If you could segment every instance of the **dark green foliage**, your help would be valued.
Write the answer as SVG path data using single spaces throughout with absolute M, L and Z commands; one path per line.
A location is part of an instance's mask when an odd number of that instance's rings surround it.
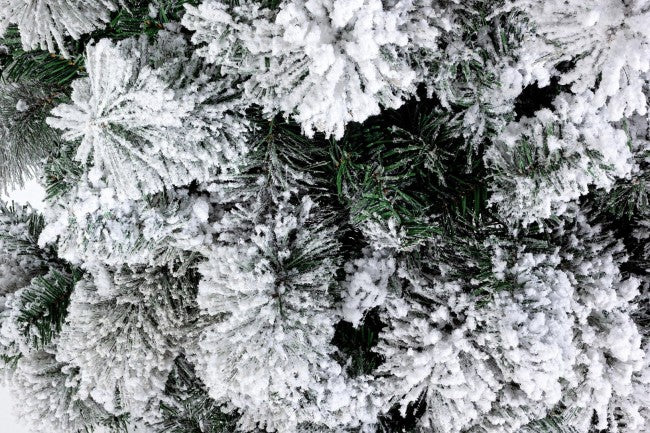
M 156 1 L 142 0 L 127 0 L 124 5 L 115 13 L 105 29 L 92 34 L 96 40 L 101 37 L 108 37 L 114 40 L 122 39 L 143 34 L 153 36 L 168 23 L 178 21 L 184 12 L 184 4 L 196 5 L 201 2 L 198 0 L 160 0 Z M 150 16 L 150 3 L 156 7 L 157 12 L 154 16 Z
M 470 167 L 468 173 L 464 162 L 463 141 L 457 137 L 458 122 L 442 110 L 435 101 L 428 100 L 420 102 L 414 101 L 397 110 L 370 119 L 361 125 L 351 125 L 342 140 L 332 144 L 331 151 L 339 197 L 350 207 L 352 224 L 359 224 L 370 219 L 382 221 L 392 219 L 405 229 L 409 240 L 413 243 L 445 232 L 449 223 L 460 217 L 479 220 L 486 209 L 486 187 L 483 183 L 484 168 L 478 163 Z
M 17 354 L 11 354 L 13 355 L 5 354 L 0 354 L 0 367 L 5 367 L 11 370 L 14 370 L 22 356 L 23 355 Z
M 640 214 L 650 214 L 650 171 L 644 170 L 639 174 L 630 180 L 619 181 L 611 191 L 602 197 L 604 206 L 613 214 L 619 218 L 625 217 L 630 218 Z
M 46 123 L 45 119 L 49 111 L 61 97 L 61 89 L 55 86 L 47 86 L 35 81 L 23 81 L 12 83 L 0 84 L 0 139 L 2 143 L 0 150 L 0 191 L 4 191 L 12 186 L 21 185 L 24 179 L 32 177 L 42 164 L 43 160 L 58 146 L 59 142 L 58 134 Z
M 43 216 L 28 207 L 18 207 L 14 204 L 8 205 L 0 201 L 0 216 L 6 221 L 3 221 L 4 225 L 10 225 L 17 226 L 23 223 L 27 223 L 27 230 L 16 233 L 13 231 L 6 231 L 0 232 L 0 238 L 5 242 L 3 254 L 12 251 L 20 255 L 32 257 L 43 262 L 55 260 L 55 253 L 50 249 L 41 249 L 38 244 L 38 239 L 44 227 L 44 221 Z
M 488 304 L 494 295 L 503 290 L 513 290 L 517 283 L 509 278 L 499 279 L 494 272 L 494 265 L 495 249 L 503 249 L 507 258 L 513 259 L 516 245 L 503 240 L 507 238 L 505 227 L 495 222 L 490 224 L 476 225 L 458 225 L 454 233 L 440 238 L 439 242 L 434 242 L 427 252 L 429 258 L 415 258 L 414 263 L 421 261 L 426 262 L 430 260 L 436 263 L 443 263 L 450 267 L 449 276 L 460 281 L 466 281 L 469 286 L 465 289 L 474 296 L 478 304 Z M 510 268 L 513 263 L 507 263 L 506 268 Z
M 521 429 L 521 433 L 578 433 L 578 430 L 569 426 L 567 427 L 565 419 L 560 415 L 552 414 L 542 419 L 537 420 L 530 423 Z
M 117 416 L 111 415 L 102 420 L 100 424 L 104 427 L 108 428 L 110 432 L 119 433 L 129 433 L 129 415 L 127 414 Z M 95 429 L 86 429 L 86 432 L 78 432 L 81 433 L 92 433 Z
M 61 330 L 67 314 L 67 309 L 74 286 L 82 277 L 81 271 L 74 269 L 69 274 L 56 271 L 50 271 L 47 275 L 34 278 L 29 286 L 20 293 L 19 304 L 19 314 L 17 320 L 26 339 L 30 341 L 36 349 L 46 347 Z
M 274 9 L 278 9 L 279 7 L 282 2 L 282 0 L 255 0 L 255 3 L 259 3 L 262 8 Z M 241 4 L 241 0 L 225 0 L 224 3 L 228 3 L 231 6 L 237 6 Z
M 25 51 L 22 47 L 18 30 L 15 26 L 9 28 L 0 42 L 0 46 L 6 46 L 5 52 L 0 52 L 0 76 L 7 81 L 32 80 L 45 84 L 51 84 L 59 86 L 67 86 L 75 79 L 85 75 L 84 60 L 85 47 L 88 43 L 104 38 L 119 40 L 143 34 L 153 36 L 168 23 L 179 21 L 184 11 L 183 4 L 198 4 L 199 0 L 160 0 L 153 2 L 146 0 L 127 0 L 112 16 L 110 22 L 104 27 L 88 35 L 84 35 L 80 40 L 68 40 L 69 58 L 41 50 Z M 151 18 L 149 4 L 157 4 L 157 14 Z
M 367 313 L 363 322 L 356 329 L 349 322 L 342 321 L 337 324 L 332 344 L 338 347 L 339 351 L 339 363 L 346 367 L 348 373 L 352 378 L 366 374 L 371 374 L 384 360 L 382 356 L 372 350 L 378 342 L 378 336 L 384 325 L 380 320 L 378 312 L 376 309 Z
M 11 82 L 30 80 L 44 84 L 63 86 L 68 84 L 83 73 L 83 60 L 79 53 L 69 59 L 59 55 L 40 50 L 27 51 L 23 49 L 17 27 L 13 26 L 6 31 L 4 38 L 0 38 L 0 45 L 4 45 L 6 49 L 0 56 L 0 75 L 3 80 Z
M 251 177 L 261 174 L 267 175 L 268 183 L 278 192 L 294 189 L 298 187 L 307 188 L 315 188 L 322 192 L 326 187 L 325 173 L 327 161 L 326 142 L 319 138 L 309 138 L 302 135 L 299 126 L 283 119 L 279 116 L 271 120 L 265 120 L 261 114 L 254 112 L 250 114 L 254 119 L 256 132 L 253 138 L 252 152 L 247 156 L 247 171 Z M 289 184 L 297 181 L 297 184 Z
M 650 150 L 638 152 L 636 159 L 640 169 L 629 179 L 619 179 L 610 192 L 600 192 L 596 198 L 599 203 L 600 210 L 605 210 L 617 219 L 631 220 L 639 217 L 650 216 Z
M 28 269 L 21 269 L 16 271 L 28 272 L 28 279 L 23 283 L 29 283 L 24 287 L 16 287 L 19 291 L 13 307 L 18 313 L 16 318 L 17 324 L 24 337 L 33 347 L 38 349 L 47 346 L 58 333 L 64 323 L 71 294 L 77 281 L 81 278 L 82 272 L 59 259 L 52 247 L 41 248 L 38 244 L 38 239 L 44 227 L 44 220 L 42 215 L 27 208 L 18 208 L 0 204 L 0 215 L 7 219 L 3 225 L 12 225 L 20 229 L 0 232 L 0 238 L 3 242 L 4 254 L 13 254 L 28 259 Z M 21 223 L 26 226 L 26 230 L 20 230 Z
M 67 144 L 62 143 L 53 154 L 51 154 L 47 161 L 44 169 L 46 194 L 47 199 L 52 199 L 61 196 L 70 190 L 79 180 L 83 173 L 83 166 L 78 161 L 74 160 L 75 148 Z
M 417 423 L 419 418 L 421 417 L 426 410 L 427 405 L 423 395 L 417 400 L 408 406 L 405 414 L 402 415 L 398 406 L 394 407 L 384 415 L 380 417 L 377 428 L 377 433 L 420 433 Z
M 169 377 L 165 391 L 167 398 L 161 405 L 161 413 L 164 420 L 154 426 L 155 430 L 160 433 L 233 433 L 236 429 L 237 415 L 233 413 L 225 413 L 220 406 L 208 396 L 207 390 L 196 376 L 192 366 L 183 356 L 176 360 L 175 367 Z

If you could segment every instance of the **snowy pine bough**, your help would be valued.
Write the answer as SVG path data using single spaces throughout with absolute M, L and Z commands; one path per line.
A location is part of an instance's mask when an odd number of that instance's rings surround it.
M 18 413 L 32 431 L 44 433 L 326 433 L 503 433 L 580 432 L 645 433 L 650 425 L 650 0 L 0 0 L 0 192 L 10 191 L 35 177 L 47 191 L 43 211 L 0 201 L 0 368 L 17 401 Z
M 117 9 L 117 2 L 110 0 L 3 0 L 0 6 L 0 34 L 4 32 L 9 25 L 17 25 L 20 31 L 22 45 L 25 50 L 40 48 L 55 53 L 58 49 L 63 55 L 68 56 L 65 39 L 67 36 L 78 39 L 83 35 L 105 25 L 110 19 L 110 13 Z

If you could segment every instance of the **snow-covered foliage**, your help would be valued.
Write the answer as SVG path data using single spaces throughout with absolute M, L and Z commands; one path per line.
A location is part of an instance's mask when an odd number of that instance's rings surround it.
M 121 423 L 107 412 L 86 393 L 80 390 L 80 378 L 78 369 L 57 361 L 51 349 L 38 351 L 19 360 L 12 381 L 14 391 L 19 395 L 29 396 L 18 408 L 20 418 L 36 432 L 40 433 L 53 432 L 76 432 L 95 431 L 99 433 L 108 433 L 117 429 Z
M 5 304 L 6 309 L 3 313 L 3 318 L 0 329 L 0 345 L 6 359 L 28 355 L 34 351 L 49 347 L 63 326 L 68 299 L 80 275 L 76 270 L 65 269 L 61 264 L 50 263 L 50 271 L 46 274 L 35 277 L 28 284 L 7 297 Z
M 648 25 L 650 18 L 650 4 L 646 0 L 512 0 L 512 6 L 521 10 L 529 16 L 535 25 L 537 37 L 531 39 L 529 57 L 534 68 L 542 67 L 552 74 L 562 61 L 571 63 L 569 70 L 560 74 L 560 84 L 571 85 L 572 92 L 579 94 L 591 89 L 594 93 L 593 108 L 606 107 L 605 116 L 612 121 L 618 121 L 636 112 L 643 115 L 647 113 L 647 98 L 642 89 L 647 81 L 646 75 L 650 70 L 650 32 Z
M 629 176 L 634 166 L 625 131 L 607 122 L 603 112 L 592 104 L 594 97 L 590 94 L 585 96 L 560 95 L 556 100 L 554 110 L 544 109 L 536 113 L 534 118 L 524 118 L 507 126 L 486 153 L 486 160 L 493 177 L 491 202 L 497 206 L 502 217 L 515 225 L 519 223 L 526 225 L 549 218 L 563 215 L 570 204 L 589 192 L 589 188 L 611 189 L 616 179 Z
M 83 35 L 103 26 L 109 21 L 111 12 L 115 10 L 119 2 L 111 0 L 1 0 L 0 5 L 0 36 L 4 33 L 9 25 L 17 25 L 20 31 L 22 44 L 25 50 L 41 49 L 54 52 L 58 49 L 65 55 L 67 55 L 65 36 L 69 36 L 77 40 Z
M 0 203 L 0 373 L 15 390 L 20 415 L 34 432 L 49 433 L 550 433 L 646 433 L 650 428 L 650 191 L 650 0 L 0 0 L 0 193 L 36 176 L 46 192 L 42 213 Z
M 292 156 L 280 139 L 289 133 L 279 124 L 275 133 L 279 141 L 260 141 L 245 160 L 240 174 L 224 179 L 223 194 L 216 197 L 228 211 L 216 215 L 212 230 L 213 243 L 204 253 L 206 259 L 198 268 L 201 276 L 197 301 L 208 324 L 201 334 L 196 352 L 192 357 L 198 365 L 197 374 L 204 381 L 212 398 L 231 407 L 241 414 L 238 425 L 246 431 L 258 427 L 272 431 L 292 432 L 307 425 L 322 426 L 337 421 L 327 418 L 328 383 L 342 373 L 342 367 L 331 357 L 336 349 L 331 343 L 338 316 L 335 303 L 336 294 L 334 278 L 339 267 L 337 232 L 315 199 L 306 194 L 316 181 L 312 175 L 294 176 L 294 161 L 285 158 Z
M 244 128 L 228 110 L 231 106 L 226 102 L 212 107 L 210 100 L 228 98 L 229 81 L 185 87 L 180 91 L 174 88 L 173 81 L 184 79 L 171 73 L 176 65 L 181 68 L 189 61 L 181 47 L 168 56 L 161 56 L 160 50 L 152 49 L 143 37 L 140 41 L 129 40 L 116 44 L 104 39 L 88 47 L 86 55 L 88 77 L 76 80 L 72 85 L 72 104 L 63 104 L 54 108 L 48 123 L 55 128 L 63 130 L 62 138 L 70 141 L 81 140 L 75 158 L 84 164 L 90 164 L 89 177 L 93 182 L 105 177 L 108 186 L 114 188 L 118 197 L 139 199 L 143 194 L 151 194 L 173 186 L 186 185 L 195 180 L 206 181 L 224 159 L 235 159 L 245 146 L 239 143 Z M 155 61 L 168 60 L 170 64 L 155 69 Z M 167 39 L 160 42 L 169 50 Z M 229 143 L 231 136 L 236 142 Z
M 41 245 L 55 244 L 59 255 L 71 263 L 79 265 L 97 263 L 113 266 L 128 265 L 164 265 L 183 255 L 182 249 L 198 249 L 206 235 L 201 224 L 207 222 L 200 209 L 205 201 L 199 197 L 189 197 L 187 191 L 182 189 L 165 194 L 151 195 L 147 201 L 122 201 L 117 198 L 115 190 L 101 181 L 95 184 L 87 181 L 81 181 L 66 195 L 58 199 L 46 213 L 46 224 L 38 240 Z
M 37 347 L 49 344 L 53 328 L 59 327 L 59 318 L 55 311 L 49 311 L 40 294 L 57 296 L 59 287 L 53 287 L 50 283 L 56 284 L 56 278 L 61 277 L 60 283 L 67 280 L 66 270 L 57 259 L 55 251 L 51 248 L 41 249 L 38 245 L 38 238 L 43 226 L 43 218 L 29 207 L 8 206 L 0 202 L 0 280 L 0 353 L 5 361 L 30 352 L 35 342 Z M 37 312 L 48 312 L 47 318 L 42 319 Z
M 310 422 L 321 423 L 323 416 L 319 407 L 324 404 L 327 381 L 341 372 L 341 368 L 330 356 L 335 349 L 331 342 L 337 317 L 333 309 L 332 278 L 336 271 L 336 262 L 330 257 L 337 247 L 333 240 L 333 231 L 314 221 L 315 204 L 306 196 L 297 208 L 285 202 L 268 221 L 259 222 L 249 238 L 218 246 L 211 252 L 208 261 L 199 267 L 202 278 L 199 288 L 198 303 L 205 313 L 215 317 L 216 323 L 205 330 L 199 342 L 199 372 L 215 400 L 228 402 L 242 412 L 240 424 L 246 430 L 258 425 L 271 431 L 292 432 L 300 424 Z
M 343 2 L 331 0 L 295 1 L 282 2 L 277 11 L 268 10 L 249 0 L 231 8 L 224 2 L 209 0 L 196 7 L 189 6 L 182 23 L 194 32 L 193 43 L 208 43 L 198 51 L 210 62 L 220 65 L 224 73 L 243 76 L 245 95 L 263 107 L 270 116 L 280 111 L 300 123 L 308 136 L 318 131 L 338 138 L 342 136 L 344 125 L 351 121 L 359 122 L 380 112 L 381 107 L 396 108 L 415 91 L 416 85 L 421 79 L 409 63 L 410 55 L 420 50 L 435 51 L 439 33 L 451 25 L 444 11 L 436 3 L 411 0 L 398 2 L 374 0 Z
M 27 81 L 15 83 L 0 83 L 0 112 L 3 120 L 0 124 L 0 140 L 4 144 L 0 149 L 0 191 L 5 191 L 11 187 L 22 184 L 25 178 L 31 177 L 38 173 L 44 159 L 59 142 L 58 134 L 46 124 L 45 119 L 53 101 L 59 93 L 57 89 L 47 88 L 39 83 Z
M 191 281 L 184 279 L 176 279 L 159 269 L 124 269 L 112 274 L 104 268 L 94 269 L 92 281 L 82 280 L 75 288 L 68 311 L 68 319 L 58 341 L 57 360 L 78 369 L 79 387 L 110 413 L 117 415 L 126 413 L 135 418 L 156 418 L 168 376 L 189 332 L 195 309 Z
M 449 15 L 453 25 L 439 36 L 440 49 L 412 54 L 420 76 L 425 77 L 423 83 L 429 95 L 435 95 L 446 109 L 458 111 L 455 117 L 468 148 L 467 159 L 470 164 L 482 142 L 499 131 L 512 111 L 514 100 L 519 92 L 506 91 L 499 81 L 505 69 L 509 69 L 512 62 L 518 61 L 523 54 L 519 52 L 526 31 L 530 30 L 530 24 L 523 15 L 517 11 L 492 12 L 500 2 L 491 0 L 467 0 L 453 6 Z
M 32 278 L 46 272 L 47 268 L 44 259 L 39 253 L 37 245 L 41 221 L 34 211 L 28 207 L 9 206 L 0 202 L 0 295 L 12 293 L 28 284 Z
M 178 357 L 173 369 L 169 376 L 165 390 L 165 400 L 161 405 L 163 420 L 155 423 L 153 431 L 161 431 L 179 433 L 194 431 L 202 431 L 208 433 L 226 433 L 236 431 L 236 413 L 227 413 L 227 409 L 211 398 L 206 397 L 207 391 L 205 387 L 198 378 L 194 366 L 184 357 Z
M 625 278 L 620 269 L 625 260 L 622 244 L 598 227 L 591 227 L 580 215 L 575 227 L 558 236 L 554 252 L 540 254 L 522 248 L 514 258 L 514 265 L 503 273 L 501 279 L 513 281 L 513 289 L 494 293 L 494 300 L 485 306 L 478 306 L 464 289 L 470 281 L 441 278 L 403 264 L 394 275 L 407 285 L 401 296 L 389 296 L 383 317 L 388 326 L 382 331 L 377 349 L 387 360 L 377 370 L 388 401 L 400 405 L 402 411 L 420 399 L 427 405 L 419 422 L 423 430 L 447 432 L 476 431 L 515 432 L 530 421 L 544 417 L 556 408 L 568 408 L 574 415 L 566 422 L 580 432 L 590 431 L 591 413 L 597 418 L 596 428 L 611 431 L 643 431 L 646 419 L 641 415 L 647 397 L 648 385 L 639 330 L 630 317 L 639 284 L 637 278 Z

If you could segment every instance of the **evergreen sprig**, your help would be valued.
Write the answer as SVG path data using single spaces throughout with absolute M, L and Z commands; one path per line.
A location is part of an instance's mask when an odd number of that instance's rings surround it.
M 254 133 L 252 137 L 250 150 L 243 160 L 239 169 L 233 174 L 225 174 L 223 177 L 226 194 L 242 202 L 256 197 L 263 201 L 278 197 L 286 191 L 300 191 L 320 195 L 330 194 L 328 182 L 326 141 L 321 138 L 309 138 L 302 135 L 299 126 L 278 116 L 268 121 L 257 109 L 251 109 L 248 115 L 253 122 Z
M 572 426 L 567 424 L 565 417 L 560 414 L 553 413 L 541 419 L 533 421 L 521 429 L 521 433 L 577 433 L 580 431 Z
M 90 38 L 97 40 L 101 38 L 109 37 L 114 40 L 118 40 L 140 35 L 144 34 L 149 36 L 153 36 L 160 30 L 164 28 L 166 24 L 179 21 L 184 11 L 184 4 L 196 5 L 200 0 L 160 0 L 153 2 L 146 0 L 127 0 L 123 4 L 113 15 L 106 27 L 91 34 Z
M 49 111 L 62 96 L 60 87 L 54 86 L 47 86 L 40 82 L 34 81 L 19 81 L 21 82 L 0 83 L 0 139 L 4 142 L 0 152 L 0 191 L 4 191 L 9 188 L 21 185 L 25 179 L 32 177 L 39 171 L 45 158 L 56 149 L 59 143 L 58 134 L 51 129 L 45 120 Z
M 75 285 L 83 275 L 81 271 L 73 268 L 69 273 L 52 270 L 47 275 L 35 278 L 31 283 L 20 295 L 20 312 L 17 320 L 21 327 L 23 334 L 32 344 L 37 349 L 46 347 L 61 330 L 66 317 L 71 295 Z
M 0 40 L 0 46 L 5 47 L 0 52 L 0 75 L 3 80 L 14 82 L 28 80 L 65 87 L 75 79 L 86 75 L 84 64 L 85 60 L 84 56 L 85 48 L 88 44 L 103 38 L 118 40 L 141 35 L 153 36 L 167 24 L 179 21 L 184 11 L 183 3 L 196 5 L 199 0 L 157 0 L 152 10 L 150 1 L 142 0 L 127 0 L 112 14 L 111 19 L 105 27 L 76 40 L 68 38 L 69 53 L 67 57 L 57 53 L 51 53 L 41 50 L 24 50 L 21 43 L 19 31 L 16 26 L 11 26 Z
M 84 171 L 82 164 L 74 159 L 75 153 L 75 147 L 62 143 L 48 159 L 45 165 L 44 172 L 46 196 L 49 201 L 63 195 L 71 189 L 80 179 Z
M 22 255 L 29 256 L 45 261 L 54 260 L 54 254 L 52 250 L 39 248 L 38 239 L 44 227 L 44 219 L 42 215 L 34 211 L 29 207 L 20 207 L 14 203 L 10 204 L 0 201 L 0 216 L 8 219 L 8 224 L 16 225 L 23 223 L 27 223 L 27 230 L 21 233 L 5 232 L 0 232 L 0 239 L 6 242 L 5 246 Z
M 639 152 L 636 159 L 639 167 L 638 171 L 634 173 L 630 179 L 619 179 L 610 191 L 604 191 L 597 194 L 596 200 L 600 203 L 601 209 L 606 210 L 616 218 L 629 220 L 650 215 L 650 150 Z
M 353 224 L 358 224 L 370 219 L 393 220 L 406 229 L 408 238 L 413 242 L 446 232 L 460 218 L 480 219 L 486 210 L 487 192 L 483 179 L 484 168 L 479 160 L 467 172 L 463 163 L 463 141 L 457 138 L 457 129 L 461 126 L 452 116 L 445 112 L 432 100 L 419 102 L 414 101 L 402 108 L 380 117 L 370 119 L 361 125 L 351 125 L 343 139 L 331 145 L 331 155 L 335 172 L 335 181 L 340 198 L 350 207 Z
M 209 397 L 206 389 L 196 376 L 193 367 L 182 355 L 176 360 L 174 369 L 170 375 L 166 385 L 165 393 L 168 397 L 165 402 L 161 403 L 161 413 L 163 420 L 154 426 L 156 433 L 229 433 L 236 430 L 237 413 L 227 413 L 219 404 Z
M 6 48 L 0 56 L 0 76 L 2 80 L 10 82 L 27 81 L 31 80 L 39 83 L 60 86 L 64 86 L 83 74 L 83 59 L 80 52 L 70 58 L 66 58 L 60 55 L 40 50 L 24 50 L 21 43 L 19 32 L 17 26 L 12 26 L 5 33 L 4 37 L 0 39 L 0 44 Z M 83 48 L 79 44 L 79 49 Z

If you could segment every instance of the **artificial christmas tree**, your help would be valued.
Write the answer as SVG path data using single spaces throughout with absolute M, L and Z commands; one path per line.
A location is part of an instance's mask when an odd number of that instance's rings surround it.
M 0 355 L 4 376 L 20 402 L 20 414 L 35 432 L 74 433 L 376 432 L 513 433 L 548 432 L 644 432 L 650 430 L 650 203 L 650 120 L 647 107 L 650 94 L 650 3 L 643 0 L 540 1 L 536 0 L 242 0 L 0 1 L 0 190 L 6 191 L 35 176 L 47 191 L 42 213 L 5 203 L 0 205 Z

